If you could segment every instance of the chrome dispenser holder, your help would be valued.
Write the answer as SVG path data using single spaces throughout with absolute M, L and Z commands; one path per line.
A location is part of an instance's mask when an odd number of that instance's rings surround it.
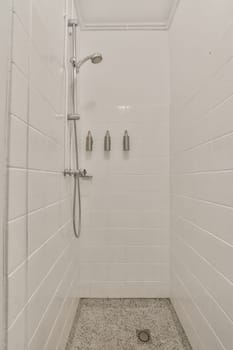
M 93 149 L 93 138 L 90 130 L 89 130 L 87 135 L 86 138 L 86 150 L 87 152 L 91 152 Z
M 125 151 L 129 151 L 130 149 L 130 138 L 128 134 L 128 132 L 129 131 L 125 130 L 123 138 L 123 150 Z
M 109 130 L 107 130 L 104 138 L 104 151 L 108 151 L 107 152 L 111 151 L 111 138 Z

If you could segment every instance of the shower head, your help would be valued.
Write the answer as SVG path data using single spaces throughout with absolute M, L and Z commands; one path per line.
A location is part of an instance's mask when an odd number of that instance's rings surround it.
M 81 66 L 88 61 L 89 61 L 90 59 L 93 64 L 97 64 L 101 62 L 103 59 L 102 55 L 99 53 L 95 53 L 93 54 L 88 56 L 81 60 L 76 64 L 77 72 L 79 72 Z
M 102 55 L 99 53 L 95 53 L 91 56 L 91 60 L 93 64 L 97 64 L 101 62 L 103 59 Z

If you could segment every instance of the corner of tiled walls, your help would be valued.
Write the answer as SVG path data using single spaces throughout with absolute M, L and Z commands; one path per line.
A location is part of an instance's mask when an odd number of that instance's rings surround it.
M 81 296 L 92 297 L 167 297 L 169 293 L 169 78 L 168 39 L 166 32 L 144 31 L 90 31 L 80 33 L 80 56 L 84 57 L 93 52 L 102 52 L 103 60 L 98 66 L 87 63 L 82 68 L 80 74 L 81 84 L 80 101 L 81 107 L 82 151 L 82 164 L 94 178 L 90 181 L 82 181 L 83 201 L 83 233 L 81 239 L 81 265 L 80 280 Z M 94 148 L 92 153 L 86 152 L 84 148 L 86 134 L 90 128 L 94 139 Z M 128 153 L 122 151 L 122 140 L 125 129 L 128 129 L 131 140 L 131 149 Z M 103 139 L 108 128 L 112 138 L 112 150 L 107 154 L 103 148 Z
M 8 244 L 9 248 L 8 267 L 9 271 L 8 350 L 39 350 L 64 349 L 64 345 L 78 301 L 73 291 L 76 286 L 77 274 L 79 270 L 77 262 L 78 252 L 78 243 L 73 238 L 71 218 L 71 182 L 63 177 L 62 172 L 64 167 L 65 99 L 66 80 L 64 55 L 65 31 L 65 15 L 67 8 L 67 2 L 63 0 L 46 1 L 26 0 L 14 0 L 13 17 L 13 48 L 9 159 L 9 215 Z
M 219 2 L 196 0 L 185 0 L 180 2 L 170 33 L 172 94 L 171 127 L 171 244 L 172 251 L 171 264 L 171 293 L 173 302 L 191 342 L 194 350 L 215 349 L 222 350 L 232 349 L 233 345 L 233 191 L 233 77 L 233 1 L 224 0 Z

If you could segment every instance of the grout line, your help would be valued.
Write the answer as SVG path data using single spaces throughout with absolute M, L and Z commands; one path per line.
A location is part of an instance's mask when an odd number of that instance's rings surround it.
M 29 123 L 29 125 L 28 123 L 29 129 L 30 129 L 37 133 L 41 136 L 43 136 L 43 137 L 48 139 L 50 142 L 54 144 L 58 147 L 63 150 L 64 149 L 63 144 L 60 144 L 57 142 L 50 136 L 46 134 L 40 130 L 38 129 L 34 126 Z M 29 121 L 30 123 L 30 120 Z
M 213 139 L 212 138 L 205 141 L 201 143 L 194 146 L 189 147 L 185 148 L 180 151 L 176 152 L 172 154 L 174 159 L 175 154 L 176 155 L 182 154 L 182 153 L 191 151 L 206 145 L 212 144 L 219 141 L 219 140 L 233 136 L 233 131 L 229 131 L 231 132 L 222 133 L 224 134 L 218 136 Z
M 200 89 L 193 93 L 193 95 L 186 100 L 184 104 L 184 105 L 177 111 L 181 113 L 184 112 L 186 107 L 195 100 L 195 98 L 199 96 L 203 91 L 204 89 L 206 92 L 206 89 L 210 84 L 213 79 L 217 79 L 216 78 L 221 71 L 228 65 L 232 63 L 231 61 L 233 61 L 233 53 L 226 61 L 216 68 L 216 70 L 211 74 L 207 77 L 205 82 L 202 82 L 201 87 Z M 233 95 L 231 95 L 226 98 L 218 104 L 211 108 L 212 111 L 229 98 L 231 98 Z M 206 112 L 208 113 L 207 114 L 211 111 L 210 110 Z
M 207 287 L 202 283 L 193 271 L 188 268 L 174 252 L 173 254 L 174 258 L 178 260 L 181 265 L 183 266 L 184 270 L 196 280 L 199 286 L 199 288 L 203 290 L 206 295 L 208 295 L 208 296 L 221 311 L 232 325 L 233 327 L 233 322 L 232 318 L 228 315 L 216 299 L 211 293 Z
M 64 202 L 70 198 L 72 196 L 68 195 L 70 196 L 65 197 L 65 199 L 60 199 L 54 202 L 47 204 L 44 206 L 34 209 L 30 211 L 25 215 L 28 215 L 35 214 L 35 213 L 40 211 L 41 210 L 49 208 L 57 204 L 58 205 L 60 203 Z
M 61 170 L 51 170 L 41 169 L 40 167 L 40 169 L 25 167 L 17 166 L 13 166 L 11 165 L 7 167 L 11 170 L 19 170 L 27 172 L 38 172 L 46 174 L 55 174 L 59 175 L 63 174 L 63 171 Z
M 27 256 L 25 260 L 21 263 L 12 271 L 8 274 L 8 278 L 10 278 L 17 273 L 17 272 L 22 266 L 27 264 L 33 257 L 33 256 L 37 254 L 37 252 L 41 250 L 42 248 L 48 244 L 48 242 L 52 240 L 61 233 L 61 232 L 68 224 L 68 223 L 72 221 L 70 220 L 63 225 L 54 233 L 44 242 L 41 245 L 41 246 L 34 250 L 31 254 Z
M 61 347 L 62 341 L 63 343 L 65 339 L 65 335 L 64 333 L 69 321 L 71 321 L 70 326 L 71 328 L 72 326 L 73 316 L 71 320 L 70 319 L 70 318 L 72 314 L 75 315 L 76 311 L 76 307 L 72 313 L 73 307 L 74 305 L 76 300 L 72 298 L 69 309 L 67 313 L 67 316 L 65 320 L 64 325 L 61 331 L 61 332 L 56 349 L 57 350 L 59 350 L 60 345 Z M 68 339 L 69 334 L 67 334 L 66 340 L 66 344 Z M 72 289 L 72 286 L 71 287 Z M 70 329 L 69 330 L 70 332 Z
M 224 173 L 222 174 L 229 173 L 233 173 L 233 168 L 231 169 L 222 169 L 216 170 L 218 169 L 213 170 L 203 171 L 195 171 L 175 173 L 176 172 L 172 173 L 171 172 L 171 176 L 175 176 L 190 175 L 194 175 L 215 174 L 219 174 Z
M 29 121 L 27 120 L 26 122 L 21 116 L 16 114 L 17 113 L 11 113 L 11 117 L 12 117 L 23 123 L 25 126 L 26 127 L 30 129 L 39 134 L 45 138 L 46 138 L 52 143 L 53 143 L 61 149 L 63 150 L 64 148 L 63 144 L 61 144 L 55 141 L 50 135 L 46 134 L 42 131 L 36 127 L 31 124 L 30 123 L 30 118 L 29 116 Z
M 21 219 L 26 218 L 27 215 L 30 216 L 38 212 L 43 210 L 48 209 L 56 205 L 62 204 L 70 198 L 70 195 L 66 197 L 65 198 L 52 203 L 44 206 L 37 209 L 35 209 L 29 212 L 19 216 L 13 218 L 8 221 L 9 224 L 17 221 Z
M 17 315 L 12 323 L 8 328 L 8 332 L 14 325 L 17 321 L 18 319 L 26 309 L 30 302 L 34 296 L 38 291 L 46 279 L 52 271 L 58 262 L 63 256 L 64 255 L 66 250 L 68 250 L 68 249 L 71 244 L 73 240 L 73 238 L 66 246 L 59 255 L 48 271 L 47 273 L 37 286 L 33 293 L 26 302 L 21 310 Z
M 206 350 L 198 333 L 196 330 L 189 314 L 186 310 L 184 306 L 178 299 L 178 298 L 173 297 L 171 296 L 170 300 L 177 314 L 179 315 L 179 312 L 177 312 L 177 308 L 176 306 L 177 304 L 188 321 L 189 325 L 191 326 L 192 330 L 195 334 L 196 338 L 197 338 L 200 345 L 201 345 L 201 349 L 198 350 Z M 186 325 L 182 323 L 182 327 L 184 327 Z M 179 317 L 179 321 L 181 318 L 182 317 Z M 173 300 L 174 298 L 176 299 L 174 300 Z M 186 333 L 188 333 L 187 331 Z
M 15 24 L 12 9 L 12 1 L 9 10 L 10 10 L 8 21 L 9 19 L 8 26 L 9 32 L 7 49 L 8 53 L 7 72 L 8 81 L 6 87 L 7 91 L 5 103 L 6 110 L 5 121 L 6 125 L 6 129 L 4 135 L 3 149 L 4 151 L 4 161 L 3 159 L 4 170 L 2 178 L 4 190 L 3 198 L 5 199 L 5 203 L 3 203 L 2 213 L 2 217 L 3 221 L 2 226 L 3 231 L 2 236 L 3 249 L 2 272 L 3 276 L 2 277 L 2 318 L 2 345 L 5 350 L 9 349 L 8 348 L 9 340 L 9 335 L 7 331 L 8 324 L 9 320 L 9 288 L 8 273 L 9 241 L 8 233 L 9 231 L 8 223 L 9 211 L 9 171 L 7 168 L 7 164 L 9 163 L 10 153 L 9 155 L 10 143 L 10 133 L 11 121 L 10 116 L 12 101 L 12 84 L 13 68 L 12 63 L 13 51 L 14 29 Z
M 215 235 L 215 234 L 196 224 L 190 220 L 187 219 L 181 216 L 179 216 L 177 217 L 184 221 L 188 223 L 192 226 L 193 226 L 198 229 L 206 233 L 211 236 L 211 237 L 216 239 L 218 241 L 222 243 L 223 243 L 231 248 L 233 248 L 233 245 L 232 245 L 226 241 Z
M 66 227 L 72 222 L 70 218 L 66 223 L 61 226 L 57 231 L 44 242 L 43 243 L 41 246 L 36 249 L 29 255 L 28 254 L 27 260 L 30 261 L 33 257 L 35 255 L 45 246 L 52 240 L 61 233 L 62 230 Z
M 233 287 L 233 282 L 230 280 L 217 269 L 203 256 L 195 249 L 188 243 L 182 238 L 178 235 L 176 233 L 176 237 L 187 246 L 203 261 L 213 270 L 219 275 L 229 284 Z
M 209 201 L 204 199 L 192 197 L 185 195 L 173 193 L 172 195 L 171 193 L 171 196 L 184 198 L 185 199 L 190 199 L 196 201 L 197 201 L 208 204 L 213 205 L 219 206 L 224 208 L 233 210 L 233 207 L 229 205 L 223 204 L 217 202 Z
M 66 268 L 64 273 L 62 277 L 59 281 L 55 289 L 55 291 L 52 295 L 49 302 L 48 303 L 46 308 L 37 325 L 37 326 L 34 331 L 31 337 L 28 341 L 28 345 L 30 346 L 31 342 L 32 342 L 34 337 L 38 331 L 39 328 L 43 321 L 45 316 L 54 300 L 57 295 L 58 292 L 61 286 L 68 274 L 68 273 L 71 269 L 72 265 L 72 261 L 71 261 Z
M 183 288 L 183 289 L 186 293 L 186 294 L 189 298 L 190 299 L 193 306 L 198 312 L 201 317 L 205 322 L 207 326 L 215 337 L 216 337 L 217 340 L 222 349 L 222 350 L 226 350 L 224 346 L 219 338 L 212 327 L 208 320 L 203 314 L 201 310 L 198 305 L 197 305 L 195 301 L 190 293 L 189 289 L 187 287 L 184 283 L 182 279 L 178 276 L 178 274 L 174 272 L 176 278 L 179 282 L 179 283 Z
M 61 312 L 67 300 L 69 293 L 72 288 L 74 281 L 74 280 L 73 278 L 68 288 L 68 290 L 65 296 L 58 313 L 53 325 L 47 338 L 47 341 L 43 349 L 45 350 L 51 338 L 53 332 L 56 326 L 58 321 L 61 314 Z M 74 272 L 74 274 L 73 277 L 75 274 Z
M 13 57 L 11 61 L 12 67 L 13 68 L 15 67 L 18 71 L 23 77 L 26 81 L 27 85 L 29 84 L 29 78 L 28 73 L 25 73 L 23 69 L 19 66 L 17 62 L 13 60 Z M 14 77 L 14 74 L 13 75 Z
M 21 19 L 20 15 L 18 13 L 14 7 L 14 5 L 12 11 L 13 14 L 17 19 L 19 21 L 24 32 L 27 36 L 30 40 L 30 35 L 24 23 L 23 19 Z

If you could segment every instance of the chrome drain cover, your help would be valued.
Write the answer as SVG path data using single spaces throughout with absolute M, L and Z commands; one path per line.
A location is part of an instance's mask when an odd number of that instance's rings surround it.
M 136 330 L 136 333 L 139 343 L 149 343 L 153 342 L 151 340 L 151 334 L 149 329 L 144 329 L 142 330 Z

